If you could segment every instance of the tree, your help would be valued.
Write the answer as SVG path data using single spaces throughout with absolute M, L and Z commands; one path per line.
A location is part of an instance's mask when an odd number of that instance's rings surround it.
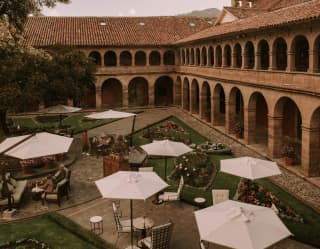
M 39 13 L 41 9 L 45 6 L 50 7 L 54 7 L 57 2 L 65 3 L 69 3 L 69 0 L 0 0 L 0 22 L 5 23 L 9 32 L 14 40 L 17 41 L 19 40 L 23 31 L 24 25 L 26 21 L 29 14 Z

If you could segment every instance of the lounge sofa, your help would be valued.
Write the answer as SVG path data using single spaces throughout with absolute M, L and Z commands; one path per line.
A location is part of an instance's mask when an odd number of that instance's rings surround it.
M 27 186 L 27 180 L 16 180 L 9 174 L 11 173 L 7 173 L 5 177 L 10 182 L 9 187 L 10 191 L 12 191 L 12 205 L 16 207 L 18 207 L 20 204 L 23 194 L 24 193 Z M 6 207 L 8 204 L 8 198 L 2 195 L 3 181 L 4 180 L 0 179 L 0 207 Z

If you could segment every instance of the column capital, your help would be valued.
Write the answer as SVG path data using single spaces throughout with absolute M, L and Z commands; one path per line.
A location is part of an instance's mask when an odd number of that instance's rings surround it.
M 271 120 L 283 120 L 283 116 L 274 116 L 268 115 L 268 119 Z

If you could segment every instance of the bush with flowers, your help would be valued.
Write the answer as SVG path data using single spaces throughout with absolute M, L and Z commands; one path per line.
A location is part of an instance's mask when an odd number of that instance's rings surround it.
M 152 140 L 161 140 L 168 139 L 173 141 L 182 142 L 188 144 L 190 143 L 190 134 L 186 132 L 185 131 L 182 127 L 178 126 L 175 122 L 171 121 L 168 121 L 157 127 L 147 129 L 143 134 L 143 137 Z
M 213 174 L 215 170 L 214 166 L 207 154 L 203 152 L 199 151 L 193 151 L 177 158 L 175 162 L 175 168 L 170 178 L 176 181 L 183 175 L 185 183 L 191 186 L 196 187 L 207 187 L 208 183 L 211 181 Z
M 268 191 L 265 187 L 258 184 L 250 180 L 244 180 L 240 185 L 238 192 L 238 200 L 248 203 L 268 207 L 272 207 L 272 203 L 277 209 L 280 217 L 296 221 L 297 222 L 304 223 L 303 218 L 292 209 L 284 204 L 279 199 L 274 196 L 272 192 Z
M 199 150 L 208 154 L 217 154 L 221 155 L 226 154 L 231 154 L 232 152 L 230 148 L 224 144 L 220 143 L 214 143 L 210 141 L 206 141 L 206 142 L 196 145 L 197 144 L 191 144 L 189 145 L 191 148 Z

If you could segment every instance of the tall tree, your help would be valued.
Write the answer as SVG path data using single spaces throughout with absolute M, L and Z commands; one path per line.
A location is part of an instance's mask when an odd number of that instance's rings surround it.
M 16 41 L 18 41 L 23 31 L 24 25 L 26 21 L 29 14 L 39 13 L 44 6 L 50 7 L 54 7 L 57 2 L 64 3 L 69 3 L 71 0 L 0 0 L 0 22 L 4 23 L 7 27 L 12 37 Z

